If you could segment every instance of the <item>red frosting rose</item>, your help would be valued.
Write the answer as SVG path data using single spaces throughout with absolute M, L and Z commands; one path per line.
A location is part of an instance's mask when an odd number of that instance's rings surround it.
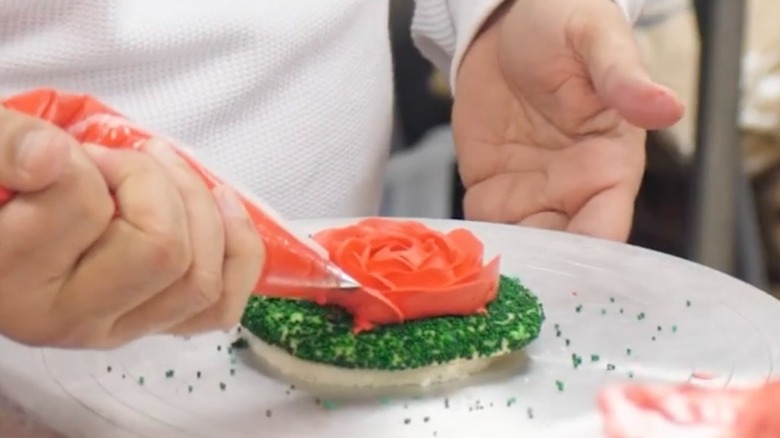
M 499 279 L 499 260 L 498 256 L 485 265 L 482 243 L 469 230 L 457 229 L 444 233 L 432 229 L 418 222 L 371 218 L 350 226 L 326 230 L 315 234 L 313 238 L 326 248 L 334 261 L 363 285 L 365 289 L 358 293 L 333 292 L 325 299 L 344 308 L 354 314 L 356 331 L 369 329 L 375 325 L 397 323 L 408 320 L 448 315 L 469 315 L 485 311 L 485 306 L 496 297 Z

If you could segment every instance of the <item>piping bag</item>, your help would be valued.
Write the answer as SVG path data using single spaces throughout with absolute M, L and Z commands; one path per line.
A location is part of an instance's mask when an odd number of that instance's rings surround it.
M 360 285 L 330 260 L 327 251 L 307 236 L 297 236 L 274 211 L 246 191 L 226 182 L 201 165 L 189 150 L 179 144 L 172 144 L 173 148 L 199 175 L 210 189 L 223 183 L 235 190 L 241 199 L 265 244 L 266 256 L 264 267 L 254 289 L 256 294 L 280 297 L 302 297 L 305 290 L 349 290 L 358 289 Z M 5 108 L 45 120 L 63 129 L 81 143 L 90 143 L 112 148 L 138 149 L 144 142 L 156 136 L 135 125 L 115 110 L 88 95 L 64 93 L 57 90 L 44 88 L 5 98 L 2 103 Z M 0 186 L 0 207 L 12 199 L 14 193 Z

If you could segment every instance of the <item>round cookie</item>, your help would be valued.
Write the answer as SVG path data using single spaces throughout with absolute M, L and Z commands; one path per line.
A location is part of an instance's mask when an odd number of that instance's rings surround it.
M 497 298 L 488 305 L 486 315 L 449 316 L 409 321 L 401 324 L 383 326 L 355 335 L 352 330 L 352 317 L 337 307 L 323 307 L 311 302 L 280 299 L 255 296 L 250 299 L 242 319 L 245 339 L 253 352 L 278 372 L 297 380 L 336 385 L 377 387 L 407 385 L 425 385 L 459 379 L 483 370 L 495 360 L 525 347 L 538 337 L 544 318 L 544 312 L 538 299 L 517 280 L 501 276 Z

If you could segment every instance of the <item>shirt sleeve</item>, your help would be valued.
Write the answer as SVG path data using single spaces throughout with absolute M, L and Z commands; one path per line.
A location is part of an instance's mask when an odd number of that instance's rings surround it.
M 415 43 L 420 52 L 448 77 L 451 89 L 454 89 L 457 69 L 466 50 L 484 23 L 497 8 L 507 0 L 417 0 L 412 25 L 412 35 Z M 620 7 L 627 19 L 632 23 L 636 22 L 646 0 L 612 0 Z

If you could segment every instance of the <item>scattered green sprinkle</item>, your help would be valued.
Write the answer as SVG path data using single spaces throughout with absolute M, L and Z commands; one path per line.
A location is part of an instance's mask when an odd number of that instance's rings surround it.
M 606 309 L 601 309 L 601 314 L 604 315 L 606 314 Z
M 611 364 L 607 364 L 607 368 L 606 366 L 607 371 L 612 371 L 616 369 L 615 365 Z
M 217 346 L 217 351 L 221 351 L 222 350 L 222 346 L 220 345 Z
M 430 421 L 430 417 L 427 416 L 423 418 L 423 420 L 426 424 L 427 423 Z
M 629 371 L 628 373 L 628 377 L 631 379 L 635 378 L 634 377 L 634 375 L 633 371 Z
M 610 297 L 610 301 L 611 303 L 615 303 L 615 299 L 614 297 Z
M 201 371 L 197 371 L 196 376 L 197 379 L 200 379 L 202 375 Z
M 637 315 L 637 320 L 641 320 L 645 319 L 646 316 L 644 312 L 642 312 Z
M 404 418 L 404 423 L 405 425 L 409 425 L 411 423 L 411 419 L 410 418 L 406 418 L 405 420 Z
M 656 337 L 654 336 L 652 336 L 651 339 L 652 341 L 656 341 Z
M 565 345 L 568 346 L 570 345 L 570 339 L 566 338 L 568 339 L 565 339 Z
M 232 346 L 228 347 L 227 352 L 227 353 L 231 355 L 233 354 L 233 349 Z
M 243 350 L 248 348 L 249 347 L 248 342 L 245 338 L 241 337 L 240 337 L 234 341 L 231 345 L 233 349 L 238 350 Z M 240 326 L 239 329 L 240 331 Z
M 590 358 L 591 360 L 591 362 L 598 362 L 600 360 L 600 356 L 597 354 L 591 354 Z
M 329 400 L 324 400 L 323 402 L 323 406 L 326 410 L 330 410 L 330 411 L 338 409 L 338 405 L 335 401 Z
M 678 328 L 676 327 L 678 326 L 674 325 L 672 327 L 672 332 L 675 333 L 676 333 Z
M 692 304 L 690 300 L 686 300 L 686 305 L 687 307 L 691 307 L 691 303 Z
M 532 419 L 534 418 L 534 413 L 533 409 L 529 407 L 526 411 L 527 414 L 527 418 Z
M 622 308 L 620 308 L 619 311 L 620 314 L 623 314 L 624 313 L 624 309 Z
M 631 348 L 627 348 L 626 351 L 626 355 L 630 355 L 629 356 L 632 354 L 632 350 Z
M 234 376 L 236 372 L 235 368 L 231 368 L 230 371 L 230 375 L 233 376 Z
M 516 398 L 514 397 L 512 397 L 508 399 L 506 405 L 508 407 L 510 407 L 516 403 Z
M 657 331 L 660 332 L 662 331 L 662 327 L 661 326 L 657 326 Z
M 560 392 L 564 391 L 564 384 L 562 381 L 558 380 L 557 379 L 555 383 L 558 390 Z
M 142 375 L 140 378 L 139 376 L 138 383 L 140 385 L 144 385 L 145 381 L 145 379 Z
M 188 393 L 192 393 L 194 389 L 192 385 L 189 385 L 188 388 Z
M 580 313 L 582 311 L 583 307 L 581 304 L 575 307 L 575 311 L 578 313 Z
M 166 371 L 165 376 L 166 378 L 170 378 L 174 377 L 175 372 L 171 368 L 171 370 Z
M 219 385 L 220 389 L 224 391 L 226 388 L 226 384 L 224 382 L 220 382 Z
M 381 405 L 388 406 L 391 402 L 390 398 L 385 396 L 386 397 L 381 397 L 379 401 Z
M 582 364 L 582 357 L 575 353 L 571 353 L 573 354 L 571 355 L 573 368 L 576 369 Z

